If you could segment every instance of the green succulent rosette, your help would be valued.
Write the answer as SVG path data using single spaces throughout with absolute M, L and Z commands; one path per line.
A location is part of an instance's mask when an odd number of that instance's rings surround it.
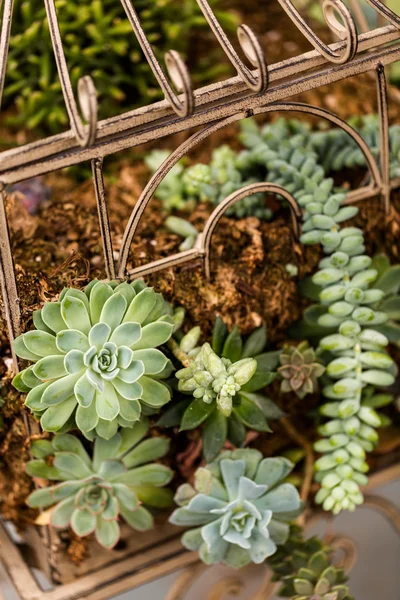
M 16 376 L 13 382 L 17 389 L 28 394 L 25 403 L 39 420 L 44 431 L 63 432 L 75 427 L 91 438 L 96 435 L 109 439 L 116 433 L 118 426 L 129 427 L 140 418 L 142 411 L 156 411 L 170 400 L 170 390 L 161 380 L 171 374 L 172 366 L 169 360 L 158 347 L 170 339 L 173 329 L 172 309 L 159 294 L 139 281 L 131 284 L 125 283 L 92 281 L 84 291 L 72 288 L 64 289 L 57 302 L 48 302 L 32 316 L 36 330 L 25 332 L 15 340 L 13 346 L 18 356 L 34 363 Z
M 251 562 L 259 564 L 276 552 L 277 546 L 286 542 L 290 531 L 288 523 L 301 513 L 302 505 L 298 492 L 292 484 L 282 482 L 291 471 L 293 466 L 287 459 L 280 457 L 264 459 L 259 451 L 252 449 L 245 449 L 221 453 L 216 461 L 196 471 L 194 487 L 184 483 L 178 490 L 174 500 L 180 507 L 170 516 L 170 522 L 178 526 L 193 527 L 183 534 L 182 543 L 189 550 L 198 551 L 201 560 L 207 564 L 223 563 L 235 568 L 240 568 Z
M 118 542 L 120 535 L 119 521 L 120 517 L 134 529 L 142 532 L 153 527 L 153 516 L 147 507 L 166 508 L 172 504 L 172 491 L 166 488 L 173 475 L 173 471 L 165 465 L 152 462 L 164 456 L 169 449 L 169 440 L 160 437 L 143 440 L 148 430 L 148 424 L 146 418 L 129 429 L 124 429 L 108 440 L 96 437 L 92 457 L 88 454 L 80 440 L 71 434 L 56 434 L 52 441 L 38 440 L 32 443 L 32 453 L 35 458 L 27 464 L 26 471 L 30 476 L 59 482 L 54 485 L 36 490 L 26 500 L 30 508 L 51 508 L 50 525 L 58 529 L 71 528 L 80 538 L 94 533 L 97 540 L 103 547 L 112 548 Z
M 308 342 L 302 342 L 296 347 L 286 346 L 280 356 L 280 361 L 281 365 L 278 369 L 278 373 L 282 379 L 281 388 L 281 393 L 294 392 L 301 400 L 308 394 L 315 393 L 318 389 L 318 379 L 325 373 L 325 368 L 317 359 L 314 349 L 309 346 Z
M 191 399 L 183 399 L 172 404 L 158 421 L 159 425 L 169 427 L 180 425 L 180 431 L 193 430 L 203 424 L 202 437 L 204 457 L 209 463 L 218 455 L 227 439 L 236 447 L 242 447 L 245 441 L 247 428 L 261 432 L 271 432 L 267 420 L 280 418 L 284 414 L 271 399 L 260 391 L 277 377 L 275 370 L 279 362 L 280 351 L 264 352 L 267 342 L 266 327 L 260 327 L 254 331 L 244 340 L 236 327 L 230 332 L 221 318 L 217 316 L 213 331 L 212 342 L 197 346 L 201 332 L 199 327 L 194 328 L 180 338 L 179 348 L 190 360 L 189 366 L 176 372 L 178 383 L 178 390 L 184 394 L 192 395 Z M 180 331 L 174 336 L 179 337 Z

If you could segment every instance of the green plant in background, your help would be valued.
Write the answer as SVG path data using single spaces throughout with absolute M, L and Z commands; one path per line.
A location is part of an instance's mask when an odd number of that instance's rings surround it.
M 36 329 L 20 335 L 13 343 L 17 356 L 35 363 L 15 376 L 13 383 L 17 389 L 28 394 L 25 403 L 40 420 L 43 430 L 52 432 L 67 431 L 76 426 L 89 438 L 96 434 L 109 439 L 116 433 L 118 426 L 129 427 L 140 418 L 142 409 L 156 411 L 171 399 L 169 388 L 160 380 L 170 375 L 172 366 L 168 358 L 156 347 L 165 343 L 172 334 L 174 324 L 171 307 L 165 302 L 162 296 L 138 281 L 131 284 L 114 282 L 108 284 L 94 280 L 83 290 L 65 288 L 57 302 L 48 302 L 32 316 Z
M 340 171 L 346 168 L 367 167 L 365 157 L 355 140 L 342 129 L 334 128 L 325 130 L 317 130 L 310 132 L 311 147 L 317 152 L 319 165 L 320 163 L 327 173 L 331 171 Z M 379 115 L 372 115 L 358 116 L 349 119 L 349 124 L 359 132 L 366 142 L 375 159 L 379 161 L 380 147 Z M 392 125 L 389 129 L 390 151 L 390 178 L 400 177 L 400 125 Z
M 317 501 L 323 504 L 324 509 L 337 513 L 344 509 L 352 510 L 364 500 L 358 487 L 365 482 L 365 453 L 372 450 L 378 438 L 374 428 L 380 425 L 380 420 L 374 409 L 363 404 L 362 399 L 365 388 L 390 386 L 394 382 L 395 364 L 385 349 L 389 340 L 376 329 L 388 321 L 387 312 L 373 308 L 383 297 L 383 291 L 372 286 L 378 276 L 378 271 L 372 267 L 372 259 L 365 254 L 363 230 L 353 227 L 342 227 L 341 223 L 355 216 L 359 210 L 355 206 L 343 206 L 346 199 L 345 190 L 335 190 L 333 180 L 326 178 L 324 169 L 318 162 L 318 155 L 310 149 L 308 128 L 296 123 L 280 121 L 267 125 L 260 130 L 255 122 L 243 122 L 242 142 L 248 147 L 246 159 L 264 164 L 268 181 L 279 184 L 292 193 L 304 211 L 301 241 L 305 244 L 321 244 L 326 256 L 319 262 L 319 270 L 312 278 L 313 284 L 322 287 L 318 300 L 329 310 L 317 318 L 317 324 L 333 328 L 335 332 L 320 341 L 319 351 L 325 359 L 330 383 L 323 388 L 323 396 L 330 401 L 321 407 L 322 414 L 334 418 L 334 426 L 329 423 L 321 431 L 327 438 L 316 443 L 316 449 L 324 454 L 316 463 L 321 490 L 317 495 Z
M 296 120 L 279 119 L 272 127 L 268 125 L 260 129 L 250 118 L 241 123 L 242 133 L 239 138 L 249 149 L 237 152 L 225 145 L 219 147 L 212 152 L 210 163 L 206 165 L 201 163 L 186 167 L 183 160 L 173 167 L 157 188 L 157 195 L 163 202 L 164 208 L 169 212 L 176 209 L 190 211 L 198 201 L 208 201 L 218 205 L 230 194 L 248 184 L 273 179 L 275 183 L 286 185 L 289 192 L 313 193 L 325 179 L 325 173 L 346 168 L 367 167 L 365 158 L 355 141 L 344 130 L 335 128 L 311 130 L 309 125 Z M 237 202 L 226 212 L 239 218 L 253 216 L 267 220 L 271 218 L 272 212 L 265 204 L 265 194 L 258 193 Z M 375 158 L 379 160 L 379 123 L 377 115 L 351 118 L 350 123 L 364 138 Z M 400 125 L 394 125 L 389 128 L 390 144 L 390 177 L 400 177 Z M 164 150 L 150 152 L 144 160 L 153 173 L 170 153 Z M 331 189 L 322 189 L 318 193 L 330 195 Z M 288 160 L 296 149 L 292 163 Z M 325 187 L 331 185 L 325 181 Z
M 266 327 L 257 328 L 244 342 L 236 326 L 230 333 L 221 318 L 217 317 L 214 327 L 211 345 L 207 343 L 198 348 L 197 344 L 200 336 L 199 327 L 192 330 L 181 339 L 180 347 L 190 360 L 187 367 L 177 372 L 178 388 L 183 393 L 190 393 L 195 399 L 184 399 L 171 405 L 157 423 L 169 427 L 180 425 L 180 431 L 192 430 L 203 424 L 202 436 L 204 457 L 209 463 L 217 456 L 227 439 L 237 447 L 243 446 L 246 436 L 246 428 L 261 432 L 270 432 L 267 419 L 280 418 L 284 414 L 273 402 L 260 391 L 274 380 L 279 359 L 279 351 L 263 352 L 267 342 Z
M 291 463 L 286 459 L 279 457 L 263 459 L 262 454 L 253 448 L 221 453 L 216 461 L 196 471 L 194 487 L 186 483 L 179 487 L 174 501 L 180 506 L 170 517 L 170 522 L 176 525 L 187 527 L 194 527 L 183 534 L 182 543 L 189 550 L 198 551 L 201 560 L 207 564 L 224 563 L 235 568 L 242 567 L 251 562 L 260 563 L 276 552 L 277 546 L 286 542 L 289 534 L 288 522 L 296 518 L 302 512 L 302 504 L 296 488 L 291 484 L 282 482 L 292 469 Z
M 296 347 L 286 346 L 279 356 L 281 365 L 278 369 L 278 373 L 282 379 L 281 388 L 281 393 L 286 393 L 291 391 L 295 392 L 298 397 L 302 399 L 305 395 L 313 393 L 318 390 L 318 384 L 317 380 L 325 371 L 325 367 L 318 361 L 313 348 L 309 347 L 308 342 L 302 342 Z
M 198 163 L 185 169 L 183 160 L 174 166 L 157 188 L 157 195 L 163 202 L 164 207 L 167 211 L 184 209 L 188 211 L 199 201 L 209 201 L 216 205 L 220 203 L 228 196 L 246 185 L 260 181 L 256 173 L 251 173 L 247 166 L 240 161 L 240 156 L 227 145 L 223 145 L 213 151 L 209 164 Z M 247 216 L 254 216 L 267 220 L 271 219 L 272 213 L 271 209 L 265 206 L 265 194 L 259 193 L 243 199 L 237 202 L 227 210 L 227 214 L 241 218 Z M 144 160 L 153 173 L 168 155 L 168 151 L 154 151 Z
M 199 233 L 195 227 L 189 222 L 184 219 L 171 215 L 166 218 L 165 225 L 171 232 L 184 238 L 184 241 L 180 244 L 179 249 L 183 251 L 190 249 L 195 245 Z
M 162 98 L 162 93 L 136 39 L 121 3 L 115 0 L 89 0 L 77 2 L 70 0 L 55 0 L 63 44 L 73 88 L 76 91 L 79 78 L 85 75 L 92 75 L 99 97 L 99 118 L 108 118 L 125 110 Z M 15 0 L 3 104 L 16 106 L 16 113 L 9 117 L 10 122 L 33 129 L 41 127 L 52 132 L 60 131 L 69 125 L 54 58 L 44 4 L 39 0 Z M 207 30 L 208 26 L 196 2 L 189 0 L 135 0 L 134 5 L 149 40 L 162 64 L 164 53 L 171 49 L 187 54 L 191 46 L 190 41 L 197 31 Z M 195 64 L 192 70 L 195 84 L 206 84 L 228 70 L 226 64 L 214 60 L 210 51 L 200 64 Z M 219 0 L 212 0 L 211 4 L 226 31 L 234 31 L 238 25 L 236 14 L 219 9 Z
M 326 545 L 316 536 L 305 540 L 303 531 L 300 527 L 292 525 L 288 539 L 267 562 L 274 572 L 274 580 L 282 581 L 283 585 L 279 591 L 279 597 L 289 597 L 293 600 L 351 600 L 347 579 L 342 569 L 334 566 L 329 559 L 333 553 L 333 549 Z
M 32 453 L 35 459 L 27 463 L 26 470 L 30 476 L 61 482 L 51 486 L 35 490 L 28 498 L 27 502 L 30 507 L 37 508 L 53 507 L 49 524 L 58 529 L 70 528 L 81 538 L 94 532 L 98 542 L 106 548 L 113 548 L 120 538 L 119 516 L 123 518 L 133 529 L 144 531 L 153 527 L 153 518 L 147 507 L 166 508 L 172 504 L 172 491 L 163 488 L 172 480 L 173 472 L 168 467 L 152 462 L 166 455 L 170 441 L 162 437 L 143 440 L 148 430 L 148 422 L 144 420 L 107 440 L 96 438 L 91 458 L 80 441 L 75 436 L 68 434 L 57 434 L 52 441 L 39 440 L 32 442 Z

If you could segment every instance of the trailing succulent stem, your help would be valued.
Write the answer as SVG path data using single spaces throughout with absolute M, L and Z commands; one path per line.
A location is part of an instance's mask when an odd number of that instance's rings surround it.
M 169 449 L 169 440 L 162 438 L 152 438 L 143 440 L 148 430 L 147 420 L 142 420 L 129 429 L 125 429 L 108 440 L 96 438 L 91 458 L 79 439 L 69 434 L 57 434 L 52 441 L 38 440 L 32 443 L 31 450 L 35 459 L 27 463 L 26 472 L 33 477 L 60 482 L 52 486 L 40 488 L 28 496 L 28 505 L 34 508 L 53 507 L 50 517 L 50 524 L 57 529 L 71 528 L 81 538 L 94 532 L 98 542 L 106 548 L 113 548 L 120 538 L 119 516 L 123 518 L 133 529 L 144 531 L 153 527 L 153 516 L 146 507 L 163 508 L 170 506 L 172 499 L 171 491 L 163 488 L 172 480 L 173 472 L 168 467 L 152 462 L 164 456 Z
M 182 544 L 190 550 L 199 552 L 200 559 L 207 564 L 224 563 L 235 568 L 243 567 L 250 562 L 261 563 L 276 552 L 278 545 L 286 543 L 289 535 L 289 527 L 288 522 L 296 518 L 302 511 L 302 504 L 296 489 L 292 484 L 281 482 L 292 470 L 292 464 L 287 459 L 280 457 L 263 459 L 259 451 L 252 449 L 245 449 L 232 452 L 222 452 L 214 462 L 196 471 L 194 487 L 186 483 L 179 487 L 175 499 L 180 508 L 176 509 L 170 519 L 173 524 L 191 528 L 182 535 Z
M 266 178 L 290 191 L 304 210 L 302 239 L 303 244 L 321 244 L 326 256 L 320 261 L 319 270 L 313 277 L 313 283 L 321 287 L 320 301 L 328 310 L 317 319 L 320 325 L 333 328 L 335 333 L 321 339 L 319 350 L 324 356 L 330 381 L 323 389 L 323 395 L 329 402 L 321 407 L 321 413 L 333 419 L 319 429 L 327 439 L 317 442 L 316 449 L 325 455 L 316 462 L 317 478 L 322 487 L 315 499 L 326 509 L 337 513 L 344 509 L 352 510 L 364 500 L 358 486 L 366 484 L 365 472 L 368 468 L 365 459 L 366 452 L 371 451 L 379 438 L 375 430 L 381 422 L 375 410 L 363 402 L 363 394 L 369 386 L 386 387 L 393 383 L 396 370 L 394 362 L 385 350 L 389 339 L 376 329 L 388 321 L 388 314 L 373 307 L 383 298 L 383 291 L 371 286 L 378 276 L 378 271 L 372 267 L 372 260 L 365 252 L 363 231 L 358 228 L 340 225 L 357 214 L 357 207 L 344 205 L 346 194 L 343 190 L 335 190 L 333 180 L 326 178 L 324 170 L 318 163 L 318 156 L 310 150 L 307 128 L 300 130 L 296 123 L 297 135 L 290 135 L 293 126 L 281 120 L 260 130 L 254 122 L 245 122 L 242 140 L 248 148 L 248 160 L 265 165 Z
M 272 382 L 276 375 L 275 370 L 279 360 L 279 352 L 263 352 L 267 340 L 265 327 L 257 328 L 244 342 L 236 326 L 230 333 L 220 317 L 216 317 L 211 346 L 208 342 L 199 347 L 200 328 L 194 328 L 181 338 L 174 351 L 175 356 L 187 366 L 176 373 L 179 391 L 194 396 L 191 400 L 184 399 L 171 405 L 157 423 L 169 427 L 179 425 L 181 431 L 194 429 L 203 424 L 202 436 L 204 457 L 208 462 L 215 458 L 227 439 L 237 447 L 241 447 L 245 441 L 247 428 L 262 432 L 270 432 L 267 420 L 281 417 L 283 413 L 272 401 L 259 391 Z
M 50 432 L 65 432 L 77 426 L 91 440 L 96 434 L 109 440 L 120 427 L 130 427 L 140 419 L 142 411 L 155 412 L 170 400 L 170 389 L 161 381 L 171 374 L 172 364 L 162 351 L 155 348 L 168 341 L 175 325 L 171 306 L 164 301 L 163 297 L 139 280 L 131 284 L 114 282 L 105 283 L 94 280 L 83 291 L 76 289 L 63 289 L 58 302 L 48 302 L 33 315 L 35 330 L 23 334 L 14 341 L 14 349 L 18 356 L 35 364 L 20 372 L 14 379 L 14 386 L 20 391 L 28 393 L 25 403 L 39 420 L 43 429 Z

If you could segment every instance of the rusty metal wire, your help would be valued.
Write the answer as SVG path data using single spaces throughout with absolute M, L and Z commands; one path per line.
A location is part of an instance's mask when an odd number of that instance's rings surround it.
M 400 59 L 400 18 L 380 0 L 366 0 L 384 23 L 370 32 L 356 0 L 351 0 L 350 8 L 341 0 L 321 0 L 324 18 L 335 39 L 330 45 L 323 42 L 306 22 L 290 0 L 277 0 L 301 33 L 309 40 L 315 50 L 268 66 L 262 46 L 254 32 L 245 24 L 238 28 L 238 41 L 250 67 L 241 60 L 206 0 L 196 0 L 210 28 L 226 56 L 237 71 L 237 76 L 203 88 L 193 90 L 189 71 L 177 52 L 170 50 L 165 56 L 166 76 L 145 33 L 131 0 L 120 0 L 133 31 L 164 95 L 165 100 L 99 122 L 95 84 L 88 73 L 79 80 L 75 97 L 64 52 L 54 0 L 44 0 L 55 59 L 70 126 L 67 132 L 2 152 L 0 159 L 0 286 L 4 313 L 11 341 L 20 331 L 20 307 L 5 206 L 6 185 L 91 160 L 94 185 L 107 279 L 133 278 L 198 259 L 202 263 L 205 276 L 210 278 L 210 248 L 213 232 L 225 210 L 238 200 L 256 192 L 269 192 L 287 200 L 290 206 L 294 237 L 299 235 L 300 210 L 291 194 L 280 187 L 266 182 L 245 187 L 226 198 L 211 214 L 194 248 L 127 271 L 131 245 L 142 215 L 160 183 L 179 159 L 202 141 L 225 126 L 250 116 L 279 111 L 293 111 L 315 115 L 343 129 L 357 144 L 364 155 L 369 169 L 368 183 L 348 193 L 347 202 L 358 202 L 376 195 L 381 197 L 388 214 L 390 207 L 390 190 L 400 185 L 400 180 L 390 181 L 389 171 L 388 101 L 384 67 Z M 117 265 L 114 255 L 107 211 L 107 202 L 103 179 L 103 158 L 108 155 L 194 127 L 201 128 L 171 154 L 151 178 L 133 210 L 125 231 Z M 350 126 L 333 113 L 309 105 L 290 102 L 290 96 L 369 71 L 376 73 L 380 126 L 380 158 L 376 161 L 362 137 Z M 3 0 L 0 39 L 0 105 L 4 86 L 14 0 Z M 16 371 L 18 366 L 14 355 Z

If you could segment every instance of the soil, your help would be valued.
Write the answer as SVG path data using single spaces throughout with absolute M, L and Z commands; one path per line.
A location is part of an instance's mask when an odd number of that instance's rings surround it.
M 213 236 L 211 262 L 211 281 L 206 283 L 200 264 L 164 270 L 145 279 L 176 306 L 183 305 L 187 312 L 185 329 L 200 323 L 204 340 L 208 340 L 216 315 L 220 313 L 230 328 L 236 324 L 244 335 L 262 324 L 266 325 L 271 346 L 281 347 L 288 339 L 287 330 L 301 315 L 308 302 L 299 295 L 296 283 L 314 271 L 321 256 L 317 248 L 304 247 L 295 240 L 290 224 L 289 214 L 270 196 L 265 200 L 274 210 L 273 222 L 261 222 L 253 217 L 238 220 L 224 216 Z M 67 175 L 57 173 L 44 178 L 43 182 L 51 191 L 50 197 L 39 204 L 35 214 L 29 214 L 18 192 L 10 193 L 7 204 L 18 285 L 21 301 L 23 330 L 31 328 L 31 312 L 58 295 L 64 286 L 82 287 L 92 279 L 105 277 L 104 266 L 93 186 L 90 181 L 80 184 Z M 26 437 L 23 416 L 23 399 L 12 389 L 10 357 L 5 324 L 0 317 L 0 374 L 3 378 L 0 392 L 4 403 L 2 410 L 4 423 L 0 435 L 0 454 L 1 458 L 0 491 L 3 515 L 20 524 L 36 516 L 24 504 L 32 483 L 24 474 L 24 466 L 28 457 L 29 441 Z M 110 221 L 115 255 L 119 252 L 125 225 L 148 177 L 148 171 L 141 161 L 132 164 L 132 152 L 113 168 L 106 182 Z M 379 198 L 360 202 L 360 213 L 353 222 L 365 230 L 368 253 L 385 252 L 395 262 L 399 262 L 400 192 L 393 193 L 391 213 L 386 220 Z M 376 111 L 374 79 L 367 75 L 357 79 L 357 87 L 353 79 L 301 95 L 301 100 L 336 111 L 342 118 Z M 165 214 L 160 203 L 155 197 L 145 212 L 131 249 L 129 269 L 177 252 L 181 239 L 164 228 Z M 272 31 L 264 34 L 271 63 L 309 48 L 290 21 L 271 21 L 271 14 L 265 9 L 265 20 L 252 16 L 251 5 L 256 3 L 248 0 L 243 20 L 263 32 L 271 28 L 270 23 L 285 33 L 285 39 Z M 311 440 L 315 437 L 315 427 L 309 415 L 319 403 L 318 395 L 307 396 L 302 402 L 294 395 L 279 396 L 279 383 L 274 383 L 269 393 L 289 415 L 297 428 Z M 198 431 L 176 437 L 173 453 L 178 453 L 181 474 L 189 477 L 198 463 L 200 452 Z M 272 423 L 274 434 L 252 434 L 248 441 L 268 455 L 295 447 L 280 423 Z M 383 430 L 380 446 L 370 459 L 373 469 L 386 465 L 399 445 L 398 429 L 395 425 Z M 232 126 L 216 134 L 190 156 L 190 160 L 207 162 L 211 148 L 226 142 L 237 148 L 237 126 Z M 189 215 L 181 214 L 201 230 L 213 207 L 204 201 Z M 350 172 L 340 176 L 354 185 L 362 179 L 363 173 Z M 84 548 L 74 540 L 70 550 L 71 557 L 83 556 Z M 173 147 L 184 139 L 181 135 L 157 145 Z M 298 267 L 298 276 L 293 279 L 285 269 L 287 263 Z M 400 427 L 398 413 L 391 407 L 387 409 Z M 399 91 L 390 89 L 391 97 L 399 102 Z M 134 151 L 136 158 L 144 149 L 140 148 Z

